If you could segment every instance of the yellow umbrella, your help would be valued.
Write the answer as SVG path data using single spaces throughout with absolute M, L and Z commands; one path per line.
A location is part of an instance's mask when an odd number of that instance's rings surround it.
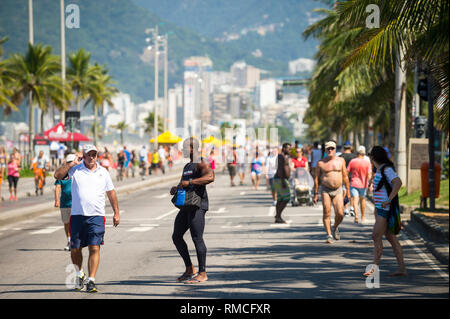
M 162 144 L 175 144 L 181 141 L 182 139 L 179 137 L 173 134 L 169 131 L 165 131 L 164 133 L 160 134 L 157 138 L 157 143 Z M 150 138 L 150 143 L 154 143 L 154 138 L 152 138 L 151 140 Z
M 218 139 L 213 136 L 209 136 L 209 137 L 204 139 L 203 142 L 205 144 L 211 144 L 217 147 L 218 147 L 222 146 L 222 142 Z

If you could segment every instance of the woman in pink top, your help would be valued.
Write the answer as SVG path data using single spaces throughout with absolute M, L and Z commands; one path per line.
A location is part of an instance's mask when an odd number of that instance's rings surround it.
M 9 184 L 10 200 L 14 200 L 17 201 L 17 185 L 19 178 L 19 170 L 20 168 L 19 163 L 14 154 L 13 152 L 10 156 L 10 159 L 8 163 L 8 180 Z M 12 188 L 14 185 L 14 198 Z

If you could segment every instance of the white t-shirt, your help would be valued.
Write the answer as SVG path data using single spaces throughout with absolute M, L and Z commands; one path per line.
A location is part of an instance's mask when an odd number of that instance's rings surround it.
M 244 163 L 245 163 L 245 157 L 246 153 L 244 149 L 242 148 L 240 148 L 236 150 L 237 160 L 236 158 L 237 163 L 241 164 Z
M 71 215 L 96 216 L 105 216 L 105 193 L 114 189 L 111 177 L 108 171 L 97 163 L 97 168 L 92 171 L 85 166 L 83 161 L 82 163 L 71 168 L 68 173 L 72 181 L 71 185 L 72 195 L 72 206 Z
M 277 162 L 278 156 L 272 154 L 268 156 L 265 161 L 265 166 L 267 169 L 267 173 L 269 178 L 273 178 L 276 173 L 278 167 L 278 163 Z
M 166 153 L 164 149 L 162 148 L 158 150 L 159 157 L 161 161 L 165 159 Z

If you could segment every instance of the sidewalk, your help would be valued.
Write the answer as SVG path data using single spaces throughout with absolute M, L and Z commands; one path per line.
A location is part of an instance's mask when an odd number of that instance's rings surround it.
M 36 217 L 54 211 L 58 213 L 59 209 L 54 207 L 54 202 L 53 198 L 54 190 L 54 180 L 53 176 L 48 176 L 44 192 L 44 196 L 35 196 L 34 178 L 23 178 L 19 180 L 18 195 L 19 199 L 32 197 L 36 198 L 36 203 L 26 207 L 16 207 L 9 205 L 9 207 L 2 207 L 0 215 L 0 226 Z M 166 168 L 166 175 L 159 171 L 157 175 L 146 176 L 143 181 L 137 171 L 134 178 L 130 177 L 118 182 L 116 179 L 115 170 L 111 175 L 117 194 L 125 193 L 151 186 L 159 183 L 173 181 L 179 181 L 183 164 L 176 164 L 170 171 Z M 8 184 L 2 183 L 2 195 L 6 201 L 9 195 Z

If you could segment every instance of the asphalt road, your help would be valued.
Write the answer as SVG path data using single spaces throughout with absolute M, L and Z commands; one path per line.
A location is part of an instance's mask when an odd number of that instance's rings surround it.
M 427 253 L 421 243 L 409 239 L 404 233 L 400 235 L 409 276 L 405 278 L 391 278 L 386 275 L 396 270 L 396 261 L 389 243 L 385 240 L 382 260 L 380 267 L 379 288 L 368 288 L 366 278 L 361 275 L 371 262 L 373 247 L 371 237 L 373 215 L 370 205 L 367 213 L 369 223 L 365 225 L 354 224 L 352 218 L 346 218 L 340 228 L 342 240 L 330 245 L 325 243 L 321 207 L 288 207 L 282 216 L 290 222 L 286 225 L 273 224 L 274 208 L 268 191 L 262 186 L 259 191 L 252 190 L 249 179 L 246 186 L 230 187 L 228 177 L 219 173 L 213 186 L 208 186 L 210 210 L 207 214 L 205 240 L 208 249 L 207 266 L 209 281 L 195 286 L 176 282 L 176 278 L 184 271 L 184 265 L 171 240 L 173 223 L 177 210 L 170 201 L 169 189 L 172 183 L 166 183 L 119 196 L 119 207 L 121 211 L 121 224 L 116 228 L 112 227 L 112 210 L 107 204 L 107 226 L 104 245 L 101 249 L 100 265 L 96 278 L 99 294 L 73 291 L 66 286 L 73 274 L 69 253 L 62 250 L 66 243 L 59 214 L 53 212 L 31 220 L 0 227 L 0 299 L 19 298 L 33 299 L 62 298 L 76 299 L 107 298 L 231 298 L 236 299 L 251 298 L 448 298 L 448 270 Z M 198 266 L 194 247 L 188 231 L 185 236 L 195 266 Z M 87 271 L 88 251 L 84 249 L 84 267 Z

